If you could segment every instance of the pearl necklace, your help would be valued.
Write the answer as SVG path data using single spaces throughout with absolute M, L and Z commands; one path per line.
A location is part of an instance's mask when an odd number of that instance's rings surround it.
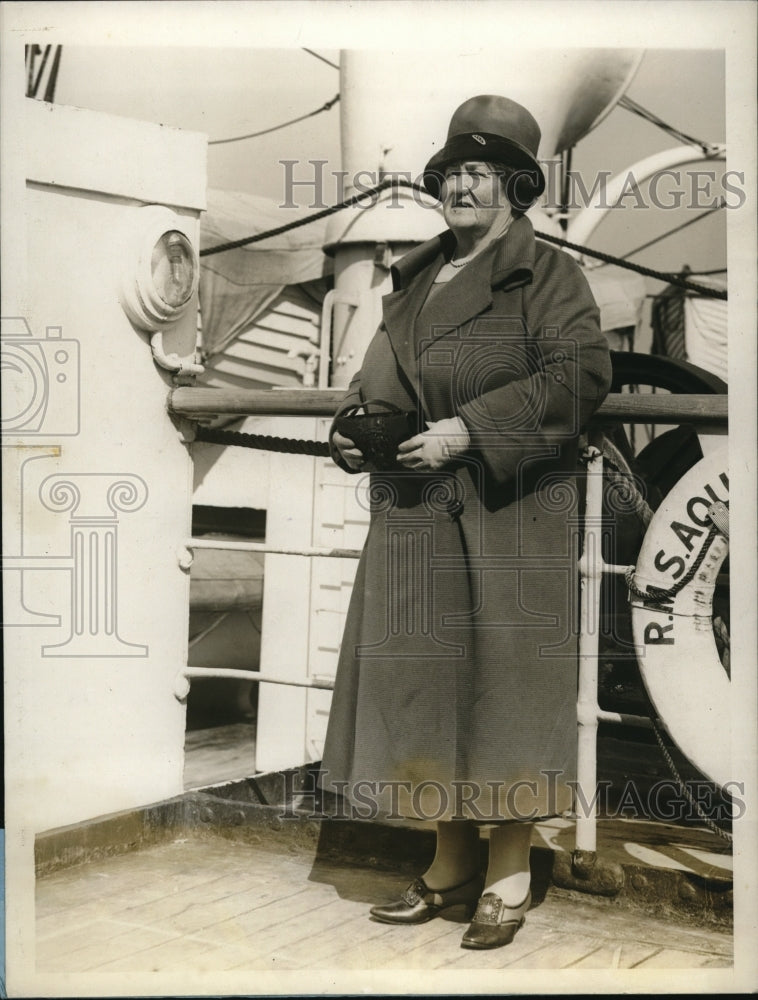
M 459 260 L 460 261 L 449 260 L 447 263 L 455 269 L 459 269 L 467 264 L 487 247 L 483 247 L 475 253 Z M 502 232 L 497 236 L 492 239 L 496 239 L 506 235 L 513 221 L 512 215 L 507 221 Z M 491 243 L 494 240 L 490 240 Z

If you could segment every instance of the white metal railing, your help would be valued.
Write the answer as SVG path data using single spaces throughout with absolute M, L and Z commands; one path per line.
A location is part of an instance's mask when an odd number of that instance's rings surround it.
M 587 788 L 594 792 L 597 782 L 597 734 L 599 721 L 650 728 L 652 724 L 648 717 L 602 710 L 598 702 L 598 655 L 599 651 L 601 584 L 604 573 L 623 575 L 629 567 L 606 563 L 602 556 L 603 452 L 591 439 L 587 451 L 587 488 L 584 519 L 584 546 L 578 563 L 581 608 L 580 619 L 577 717 L 578 723 L 577 782 L 583 793 L 586 807 L 576 813 L 576 850 L 596 853 L 596 800 L 594 794 L 585 795 Z M 186 540 L 178 559 L 183 569 L 190 569 L 195 549 L 238 551 L 312 557 L 360 558 L 360 550 L 317 547 L 286 548 L 261 542 L 193 537 Z M 291 678 L 236 668 L 187 666 L 181 671 L 176 688 L 177 697 L 186 697 L 191 678 L 223 678 L 333 691 L 333 681 L 309 677 Z
M 577 711 L 577 784 L 581 790 L 592 789 L 576 816 L 576 852 L 592 859 L 597 849 L 597 816 L 595 791 L 597 786 L 597 735 L 599 722 L 650 728 L 653 722 L 647 717 L 604 710 L 598 704 L 598 668 L 601 586 L 603 574 L 624 575 L 630 567 L 606 563 L 602 555 L 603 458 L 600 433 L 591 429 L 586 453 L 587 487 L 584 520 L 584 544 L 578 564 L 580 588 L 580 620 Z M 670 423 L 687 422 L 716 433 L 724 432 L 727 419 L 726 396 L 712 395 L 633 397 L 614 395 L 595 416 L 604 423 L 643 423 L 654 417 Z M 285 548 L 269 546 L 265 543 L 191 538 L 186 541 L 178 560 L 185 569 L 192 564 L 192 549 L 209 548 L 314 557 L 359 558 L 359 550 L 318 547 Z M 257 672 L 223 668 L 203 668 L 185 667 L 177 679 L 176 697 L 186 697 L 192 677 L 222 677 L 329 690 L 334 689 L 331 681 L 314 678 L 286 679 Z M 297 400 L 289 394 L 277 393 L 275 400 L 266 399 L 264 409 L 270 413 L 292 415 L 293 411 L 324 414 L 334 413 L 333 390 L 326 390 Z M 168 405 L 176 412 L 191 416 L 213 411 L 214 402 L 205 389 L 174 389 Z M 256 412 L 261 404 L 260 393 L 240 392 L 224 395 L 224 412 Z
M 191 537 L 185 541 L 179 553 L 178 560 L 181 568 L 187 570 L 191 567 L 196 549 L 207 549 L 297 556 L 339 558 L 360 558 L 361 550 L 317 547 L 286 548 L 265 543 L 236 540 Z M 334 681 L 309 677 L 299 678 L 283 678 L 275 675 L 235 668 L 213 667 L 195 667 L 185 666 L 180 672 L 175 685 L 175 694 L 178 699 L 188 696 L 191 678 L 224 678 L 324 690 L 334 690 Z
M 598 435 L 591 433 L 587 453 L 587 480 L 584 525 L 584 541 L 582 554 L 579 560 L 580 594 L 579 670 L 577 712 L 578 728 L 577 763 L 577 784 L 583 790 L 592 789 L 591 797 L 584 796 L 583 808 L 576 812 L 576 850 L 595 853 L 597 841 L 595 788 L 597 784 L 597 730 L 600 721 L 651 728 L 650 718 L 602 710 L 598 703 L 598 670 L 600 627 L 601 582 L 604 573 L 624 574 L 629 567 L 606 563 L 602 555 L 603 479 L 603 452 L 597 444 Z
M 326 690 L 333 690 L 333 682 L 325 680 L 321 681 L 315 678 L 293 679 L 285 678 L 256 671 L 232 668 L 218 668 L 186 667 L 182 672 L 183 678 L 202 677 L 208 677 L 237 679 L 247 679 L 252 681 L 279 684 L 295 687 L 314 688 Z
M 255 542 L 231 540 L 227 539 L 197 538 L 192 537 L 186 540 L 179 554 L 179 563 L 182 569 L 189 569 L 193 561 L 193 551 L 197 549 L 207 549 L 250 552 L 312 557 L 322 557 L 359 558 L 361 550 L 319 547 L 312 546 L 295 548 L 272 546 L 264 542 Z

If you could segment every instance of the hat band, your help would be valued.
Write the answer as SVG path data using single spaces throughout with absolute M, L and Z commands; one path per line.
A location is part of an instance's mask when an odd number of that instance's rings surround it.
M 486 132 L 469 132 L 451 136 L 441 150 L 431 158 L 424 171 L 424 185 L 432 196 L 439 198 L 445 169 L 455 162 L 480 161 L 496 163 L 516 170 L 519 182 L 519 208 L 527 207 L 542 194 L 545 188 L 545 179 L 539 164 L 529 149 L 514 139 Z

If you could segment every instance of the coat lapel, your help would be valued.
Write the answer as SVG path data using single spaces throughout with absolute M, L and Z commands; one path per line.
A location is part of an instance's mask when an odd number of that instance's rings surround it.
M 490 279 L 492 260 L 492 250 L 488 249 L 439 290 L 432 301 L 424 312 L 423 321 L 424 329 L 419 331 L 418 341 L 420 350 L 424 350 L 433 342 L 454 329 L 463 327 L 469 320 L 488 311 L 492 304 L 492 292 Z
M 491 274 L 491 284 L 493 288 L 502 287 L 506 289 L 518 287 L 529 282 L 533 274 L 536 249 L 534 231 L 529 219 L 525 215 L 513 222 L 506 237 L 496 242 Z
M 516 288 L 532 279 L 536 246 L 531 222 L 524 216 L 514 221 L 505 237 L 497 240 L 440 291 L 430 305 L 423 319 L 429 331 L 422 338 L 424 348 L 451 329 L 461 327 L 473 318 L 486 312 L 492 306 L 492 288 Z M 448 231 L 409 252 L 393 267 L 393 282 L 397 290 L 383 297 L 384 324 L 398 363 L 419 396 L 419 374 L 414 326 L 439 268 L 451 256 L 455 243 L 452 233 Z
M 390 342 L 400 367 L 409 379 L 417 396 L 419 395 L 419 382 L 414 333 L 414 324 L 439 268 L 445 262 L 444 240 L 446 233 L 411 251 L 400 263 L 400 267 L 393 269 L 393 281 L 399 289 L 383 297 L 383 318 Z

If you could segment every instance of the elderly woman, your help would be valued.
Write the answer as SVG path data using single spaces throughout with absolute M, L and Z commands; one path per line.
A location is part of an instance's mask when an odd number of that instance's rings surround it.
M 478 96 L 464 103 L 452 117 L 447 142 L 425 168 L 424 187 L 441 200 L 448 231 L 411 251 L 393 267 L 394 291 L 383 299 L 383 321 L 339 411 L 378 399 L 418 415 L 417 432 L 398 445 L 394 462 L 380 469 L 336 423 L 331 436 L 334 460 L 349 473 L 370 473 L 371 522 L 348 613 L 324 752 L 322 784 L 346 795 L 361 816 L 434 820 L 437 825 L 436 853 L 430 866 L 395 902 L 371 908 L 373 919 L 398 924 L 419 924 L 463 903 L 474 917 L 462 940 L 463 947 L 490 948 L 510 943 L 531 903 L 529 853 L 533 821 L 569 810 L 575 777 L 577 653 L 575 620 L 577 505 L 574 477 L 579 433 L 608 391 L 611 365 L 592 296 L 579 267 L 567 254 L 536 240 L 525 211 L 545 188 L 536 157 L 541 131 L 528 110 L 501 96 Z M 480 872 L 479 827 L 490 825 L 488 868 Z

